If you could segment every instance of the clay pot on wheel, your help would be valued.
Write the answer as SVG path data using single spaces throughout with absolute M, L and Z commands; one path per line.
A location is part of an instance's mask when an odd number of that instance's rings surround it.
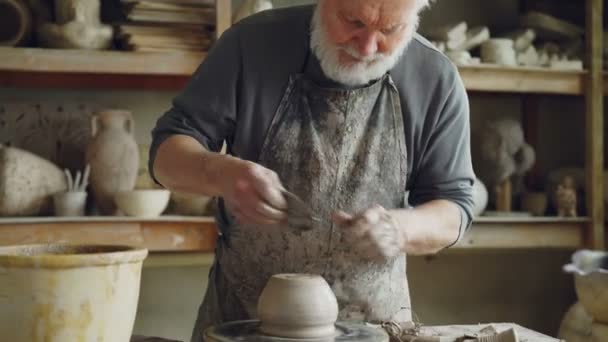
M 117 192 L 134 190 L 139 164 L 139 152 L 134 136 L 134 123 L 130 112 L 122 110 L 107 110 L 95 114 L 92 118 L 91 126 L 92 132 L 92 139 L 87 149 L 86 158 L 91 167 L 90 176 L 90 183 L 100 214 L 111 215 L 117 214 L 114 199 Z
M 335 334 L 335 323 L 338 317 L 338 307 L 337 300 L 329 285 L 321 276 L 302 274 L 281 274 L 271 277 L 259 298 L 258 305 L 258 315 L 261 322 L 260 331 L 268 335 L 287 338 L 317 338 L 330 336 Z

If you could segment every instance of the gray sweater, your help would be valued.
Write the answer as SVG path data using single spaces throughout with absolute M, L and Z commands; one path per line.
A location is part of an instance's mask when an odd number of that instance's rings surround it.
M 150 152 L 150 171 L 153 164 L 158 146 L 168 137 L 176 133 L 193 137 L 209 150 L 219 151 L 226 140 L 229 153 L 246 160 L 257 161 L 264 138 L 292 73 L 305 73 L 321 86 L 342 87 L 325 77 L 316 58 L 309 48 L 309 28 L 314 6 L 302 6 L 272 10 L 256 14 L 239 22 L 226 31 L 214 46 L 186 86 L 174 100 L 172 108 L 160 117 L 152 133 L 153 140 Z M 447 199 L 459 205 L 462 210 L 461 233 L 471 225 L 473 204 L 472 187 L 475 177 L 472 167 L 470 148 L 469 106 L 466 92 L 455 66 L 427 41 L 417 35 L 408 46 L 400 61 L 390 72 L 399 92 L 402 105 L 408 161 L 408 184 L 403 193 L 408 195 L 410 205 L 415 206 L 436 199 Z

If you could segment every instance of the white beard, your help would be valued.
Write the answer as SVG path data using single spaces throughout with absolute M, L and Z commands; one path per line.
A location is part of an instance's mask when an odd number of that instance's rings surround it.
M 405 36 L 399 44 L 391 54 L 375 53 L 374 55 L 362 57 L 356 50 L 350 46 L 341 46 L 333 44 L 328 41 L 326 33 L 321 21 L 319 6 L 316 7 L 311 26 L 311 48 L 320 62 L 321 67 L 326 77 L 347 86 L 359 86 L 367 84 L 372 81 L 380 78 L 395 66 L 402 56 L 407 46 L 412 39 L 418 24 L 417 20 L 406 28 Z M 360 61 L 352 64 L 346 65 L 341 64 L 339 59 L 340 51 L 344 52 Z

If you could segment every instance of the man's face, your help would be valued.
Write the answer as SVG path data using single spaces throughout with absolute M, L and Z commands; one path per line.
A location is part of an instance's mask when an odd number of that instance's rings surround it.
M 327 76 L 339 82 L 349 85 L 362 85 L 380 77 L 394 66 L 415 32 L 418 22 L 418 15 L 420 0 L 321 0 L 313 18 L 311 45 L 320 61 L 323 69 Z

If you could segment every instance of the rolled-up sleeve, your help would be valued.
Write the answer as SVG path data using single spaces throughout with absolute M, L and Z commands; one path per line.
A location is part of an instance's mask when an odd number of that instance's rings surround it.
M 463 84 L 459 76 L 455 78 L 434 124 L 429 131 L 426 147 L 420 155 L 421 159 L 415 174 L 415 179 L 410 188 L 409 201 L 412 206 L 419 205 L 432 200 L 443 199 L 451 201 L 460 207 L 461 215 L 461 224 L 459 238 L 454 243 L 458 242 L 465 231 L 469 229 L 473 216 L 473 186 L 475 179 L 471 158 L 470 135 L 470 118 L 468 98 Z
M 186 135 L 195 139 L 208 149 L 216 152 L 220 150 L 225 140 L 229 139 L 233 135 L 236 119 L 237 108 L 236 101 L 241 72 L 241 59 L 238 36 L 236 28 L 231 28 L 224 33 L 211 50 L 180 93 L 174 99 L 171 108 L 158 119 L 152 131 L 152 141 L 149 153 L 149 173 L 155 180 L 153 166 L 158 148 L 168 137 L 175 135 Z

